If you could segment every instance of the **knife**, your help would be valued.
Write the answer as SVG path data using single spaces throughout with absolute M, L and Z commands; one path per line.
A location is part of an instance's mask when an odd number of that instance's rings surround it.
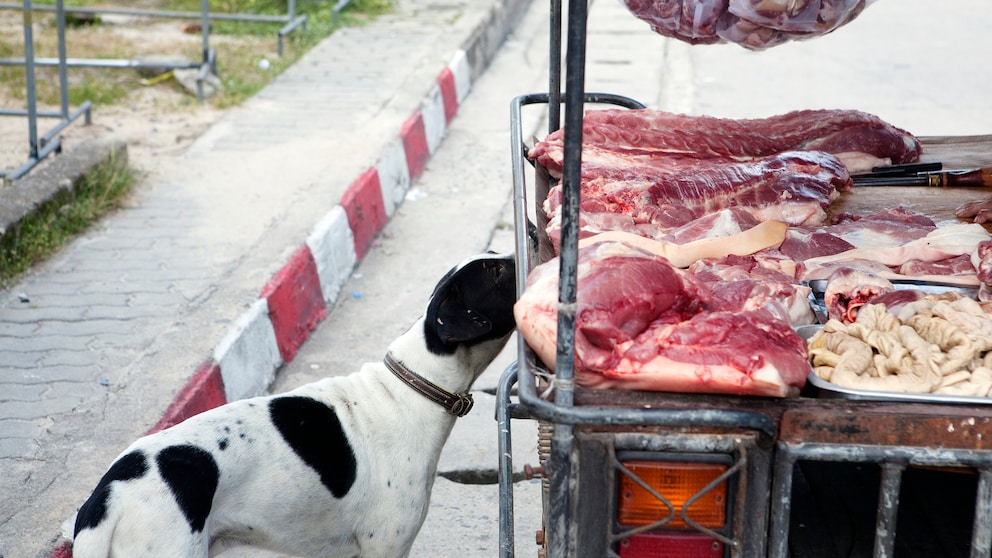
M 928 172 L 906 175 L 890 175 L 890 173 L 883 173 L 867 175 L 855 175 L 851 177 L 855 186 L 909 186 L 952 187 L 962 186 L 973 187 L 992 187 L 992 168 L 979 168 L 977 169 L 941 171 L 942 172 Z
M 900 164 L 885 166 L 873 167 L 869 176 L 873 176 L 884 175 L 888 176 L 897 175 L 910 175 L 927 172 L 941 171 L 943 167 L 942 162 L 930 162 L 928 163 L 914 163 Z

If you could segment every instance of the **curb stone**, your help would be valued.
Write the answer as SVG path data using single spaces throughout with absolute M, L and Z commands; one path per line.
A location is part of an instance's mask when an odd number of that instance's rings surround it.
M 24 219 L 46 205 L 60 203 L 63 199 L 71 197 L 75 189 L 92 169 L 106 162 L 111 162 L 121 167 L 126 166 L 128 160 L 127 145 L 122 140 L 104 137 L 86 139 L 72 149 L 61 154 L 46 165 L 20 179 L 12 181 L 9 187 L 0 187 L 0 241 L 8 234 L 15 234 Z

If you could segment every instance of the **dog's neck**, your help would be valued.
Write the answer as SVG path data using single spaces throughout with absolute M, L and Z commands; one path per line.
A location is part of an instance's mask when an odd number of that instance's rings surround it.
M 456 393 L 468 391 L 474 382 L 502 349 L 507 339 L 483 341 L 473 347 L 459 346 L 452 355 L 439 355 L 432 353 L 427 349 L 422 332 L 424 326 L 422 317 L 404 334 L 390 344 L 388 351 L 409 370 L 449 392 Z

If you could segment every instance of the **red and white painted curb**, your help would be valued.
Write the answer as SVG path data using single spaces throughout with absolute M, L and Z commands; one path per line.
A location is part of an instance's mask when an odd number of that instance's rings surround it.
M 342 287 L 403 200 L 410 186 L 423 172 L 430 157 L 440 146 L 448 126 L 471 87 L 471 70 L 464 51 L 460 50 L 440 73 L 435 84 L 417 110 L 403 123 L 394 141 L 389 144 L 376 164 L 359 175 L 345 191 L 339 203 L 317 223 L 306 240 L 262 289 L 258 299 L 241 315 L 214 349 L 212 356 L 200 365 L 151 432 L 167 428 L 189 417 L 227 402 L 264 394 L 270 386 L 279 367 L 292 360 L 300 347 L 337 299 Z

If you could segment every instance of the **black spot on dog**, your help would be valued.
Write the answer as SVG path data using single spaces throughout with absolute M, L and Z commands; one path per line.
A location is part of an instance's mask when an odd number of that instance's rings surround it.
M 348 441 L 336 412 L 332 407 L 308 397 L 291 396 L 275 398 L 270 403 L 270 418 L 287 443 L 302 460 L 319 474 L 322 483 L 336 498 L 342 498 L 348 493 L 356 478 L 356 460 L 351 446 Z
M 229 444 L 229 439 L 225 437 L 225 438 L 220 439 L 218 442 L 218 447 L 220 451 L 222 451 L 226 450 Z
M 177 445 L 164 448 L 157 456 L 156 460 L 160 474 L 170 489 L 193 532 L 202 532 L 212 507 L 212 501 L 218 485 L 220 472 L 215 460 L 210 453 L 198 447 L 190 445 Z
M 74 534 L 78 534 L 81 530 L 89 528 L 96 528 L 105 518 L 107 510 L 107 501 L 110 495 L 110 483 L 117 481 L 124 482 L 140 478 L 146 474 L 148 467 L 145 455 L 139 451 L 134 451 L 123 456 L 113 463 L 101 479 L 94 491 L 79 509 L 74 528 Z

